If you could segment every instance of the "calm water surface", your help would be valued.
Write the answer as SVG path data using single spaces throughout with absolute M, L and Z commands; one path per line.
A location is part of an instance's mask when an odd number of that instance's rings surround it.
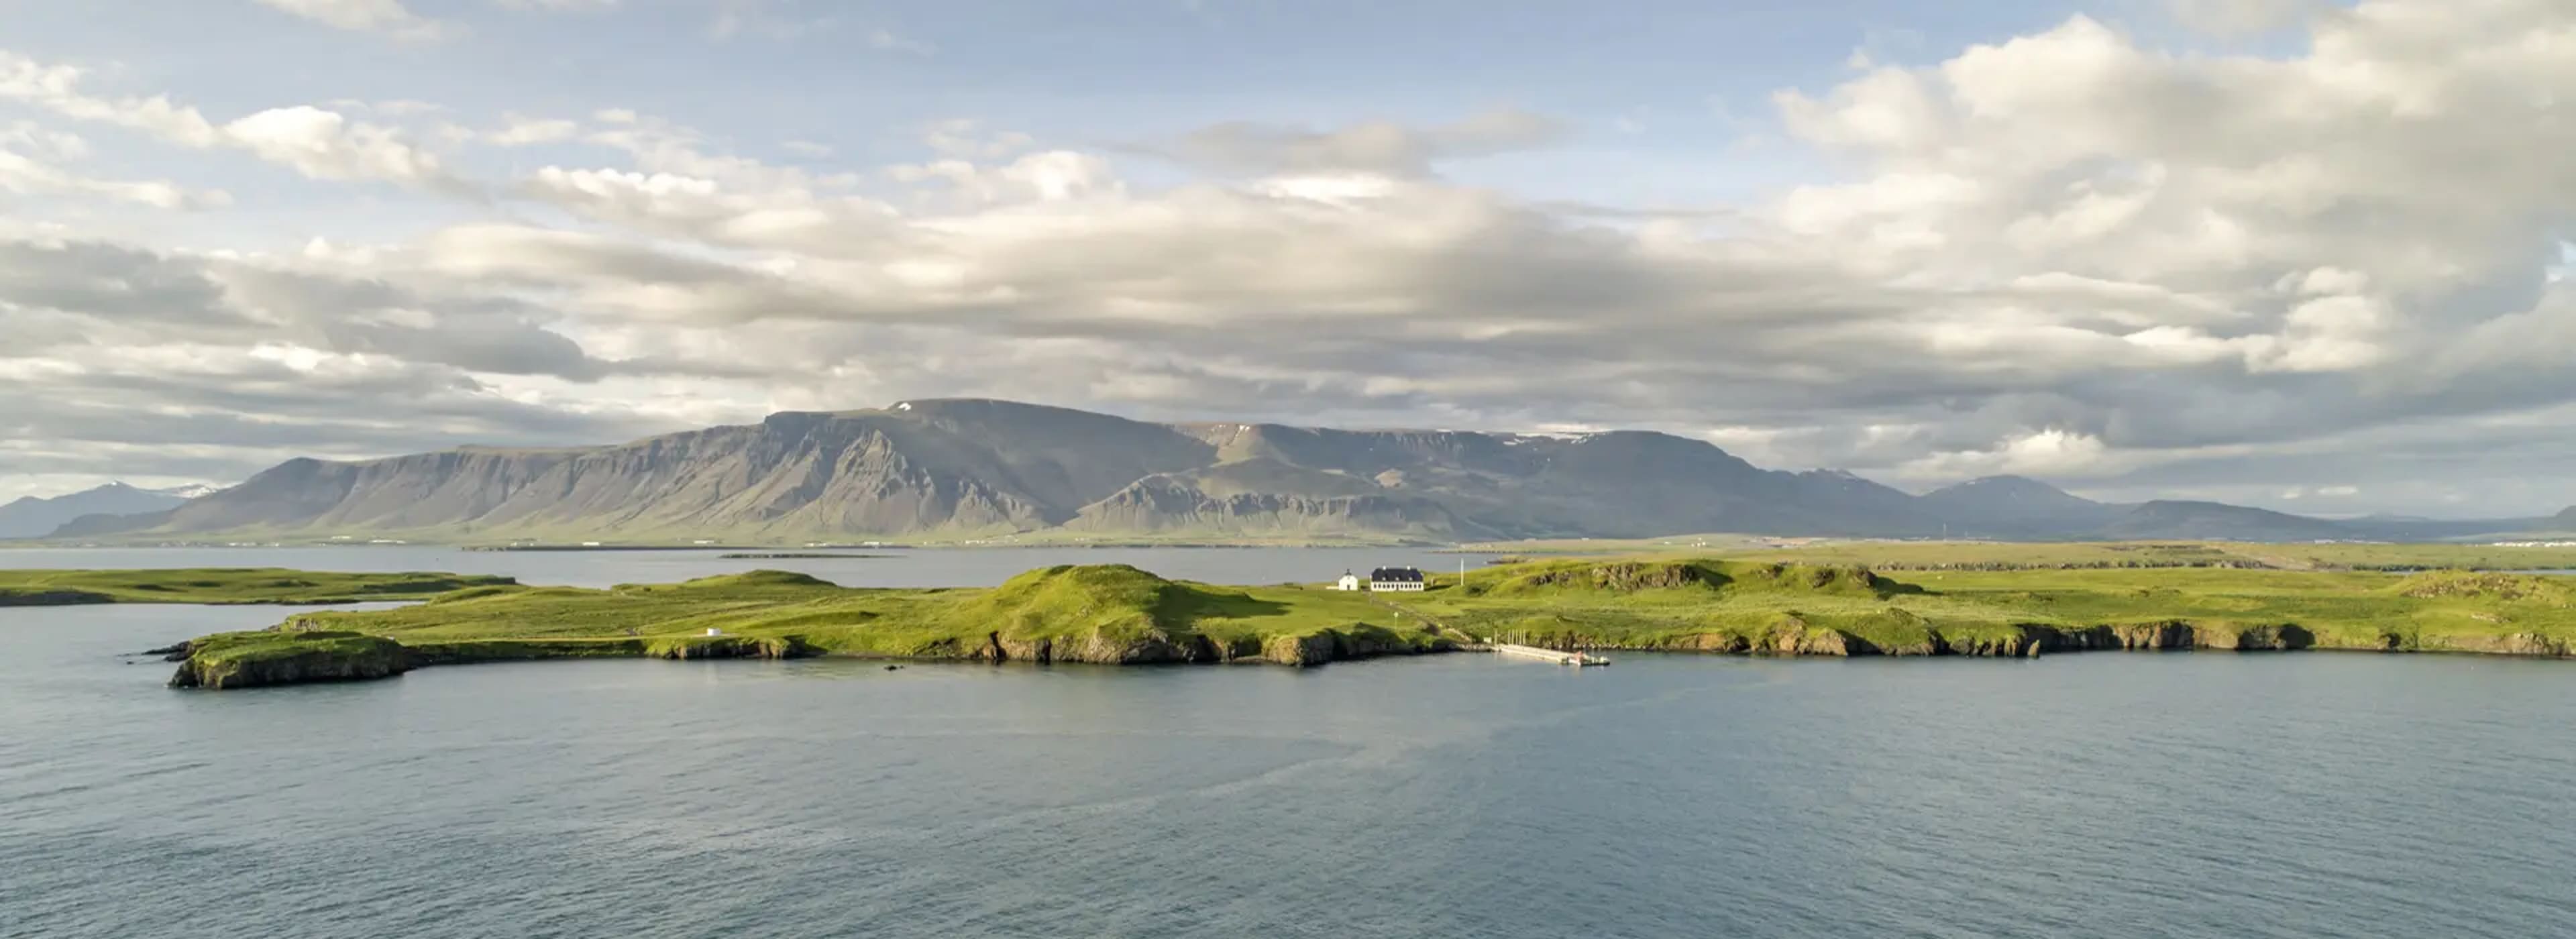
M 202 694 L 161 689 L 170 665 L 124 654 L 196 633 L 274 623 L 278 609 L 133 606 L 0 611 L 0 936 L 1579 936 L 1920 937 L 2559 936 L 2576 928 L 2576 664 L 2461 657 L 2097 653 L 2026 661 L 1778 661 L 1630 654 L 1611 669 L 1574 670 L 1468 654 L 1315 668 L 883 666 L 864 662 L 563 662 L 428 669 L 386 682 Z

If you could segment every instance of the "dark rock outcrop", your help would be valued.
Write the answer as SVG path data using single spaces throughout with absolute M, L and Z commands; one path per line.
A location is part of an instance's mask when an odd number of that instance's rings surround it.
M 401 645 L 389 639 L 349 633 L 299 635 L 294 641 L 269 643 L 247 651 L 239 643 L 192 641 L 169 687 L 220 690 L 290 684 L 381 679 L 401 674 L 413 667 L 413 659 Z

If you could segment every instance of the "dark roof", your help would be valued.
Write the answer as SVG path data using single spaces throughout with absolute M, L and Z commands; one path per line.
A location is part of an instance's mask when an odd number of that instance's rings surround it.
M 1421 582 L 1425 577 L 1419 569 L 1408 567 L 1396 567 L 1394 568 L 1377 568 L 1372 571 L 1370 581 L 1401 582 Z

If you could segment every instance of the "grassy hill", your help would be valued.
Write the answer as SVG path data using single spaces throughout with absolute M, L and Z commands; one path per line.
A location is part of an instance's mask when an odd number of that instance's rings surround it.
M 662 585 L 623 585 L 608 589 L 502 586 L 460 590 L 408 608 L 369 612 L 319 612 L 296 616 L 283 625 L 285 632 L 356 633 L 389 638 L 438 662 L 586 655 L 648 655 L 674 658 L 832 654 L 888 657 L 1107 663 L 1268 661 L 1289 664 L 1443 648 L 1451 641 L 1365 596 L 1297 587 L 1229 588 L 1173 581 L 1124 565 L 1054 567 L 1031 571 L 991 589 L 850 589 L 791 572 L 761 571 Z

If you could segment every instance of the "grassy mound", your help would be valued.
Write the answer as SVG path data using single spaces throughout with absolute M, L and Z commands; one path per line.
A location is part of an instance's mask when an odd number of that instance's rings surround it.
M 739 573 L 698 578 L 674 584 L 620 584 L 610 589 L 616 593 L 688 593 L 705 595 L 728 594 L 758 595 L 785 592 L 801 594 L 842 589 L 829 582 L 803 573 L 766 569 L 760 569 Z
M 2395 591 L 2402 596 L 2421 599 L 2447 599 L 2452 598 L 2546 603 L 2563 606 L 2576 599 L 2576 591 L 2561 581 L 2540 576 L 2446 570 L 2411 575 L 2399 582 Z
M 1534 562 L 1497 567 L 1483 574 L 1491 585 L 1472 592 L 1492 597 L 1538 597 L 1566 593 L 1638 594 L 1662 591 L 1735 592 L 1787 592 L 1849 597 L 1881 597 L 1912 588 L 1877 576 L 1865 568 L 1848 565 L 1817 565 L 1707 560 L 1576 561 Z
M 1123 565 L 1062 565 L 1025 572 L 988 591 L 940 610 L 936 618 L 944 625 L 969 632 L 979 629 L 999 633 L 1003 639 L 1021 641 L 1095 636 L 1111 643 L 1171 638 L 1171 632 L 1184 626 L 1179 615 L 1193 598 L 1180 585 L 1134 567 Z
M 433 604 L 455 603 L 479 600 L 495 597 L 521 595 L 547 588 L 528 588 L 512 586 L 479 586 L 452 591 L 434 596 L 425 602 Z
M 363 680 L 386 677 L 406 671 L 411 663 L 405 649 L 394 640 L 352 632 L 299 632 L 269 631 L 218 634 L 193 640 L 186 647 L 186 655 L 170 686 L 221 689 L 321 681 Z
M 1918 588 L 1879 576 L 1867 568 L 1854 565 L 1825 565 L 1735 562 L 1727 565 L 1733 579 L 1730 586 L 1736 590 L 1784 592 L 1860 598 L 1882 598 L 1896 593 L 1919 592 Z
M 683 582 L 680 588 L 703 590 L 785 588 L 829 588 L 837 585 L 805 573 L 767 569 L 760 569 L 737 574 L 712 576 Z

